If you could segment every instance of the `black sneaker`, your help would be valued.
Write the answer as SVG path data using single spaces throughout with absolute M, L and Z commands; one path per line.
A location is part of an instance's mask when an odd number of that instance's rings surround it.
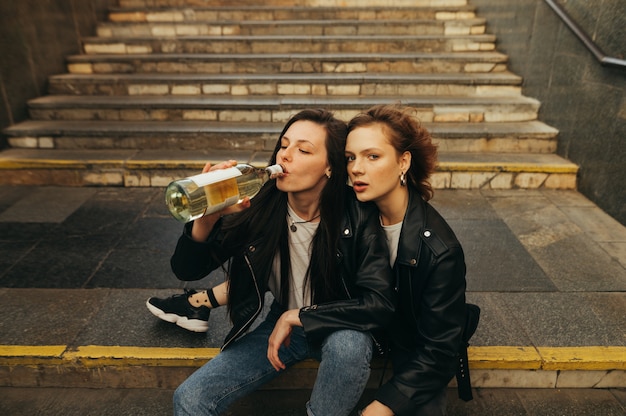
M 184 294 L 175 295 L 164 299 L 152 297 L 147 300 L 146 305 L 150 312 L 162 320 L 173 323 L 185 329 L 195 332 L 207 332 L 209 316 L 211 310 L 205 306 L 195 307 L 189 304 L 188 297 L 197 292 L 194 290 L 185 290 Z

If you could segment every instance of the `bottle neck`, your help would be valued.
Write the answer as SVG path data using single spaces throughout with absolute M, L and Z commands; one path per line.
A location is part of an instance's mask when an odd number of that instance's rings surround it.
M 284 169 L 282 165 L 278 164 L 274 164 L 269 166 L 265 168 L 265 171 L 271 179 L 278 177 L 282 174 L 284 173 Z

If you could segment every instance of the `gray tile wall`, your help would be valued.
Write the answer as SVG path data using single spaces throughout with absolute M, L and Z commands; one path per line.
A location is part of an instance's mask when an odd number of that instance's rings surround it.
M 626 127 L 626 69 L 603 67 L 577 38 L 561 21 L 543 0 L 470 0 L 470 4 L 477 6 L 479 16 L 487 18 L 487 30 L 498 37 L 497 49 L 509 55 L 511 70 L 524 78 L 523 93 L 542 101 L 539 118 L 560 130 L 558 153 L 581 166 L 579 177 L 579 190 L 622 224 L 626 224 Z M 623 23 L 626 15 L 626 6 L 623 0 L 606 0 L 601 2 L 576 0 L 560 0 L 573 17 L 583 14 L 582 8 L 594 7 L 579 24 L 603 41 L 602 50 L 622 60 L 626 42 Z

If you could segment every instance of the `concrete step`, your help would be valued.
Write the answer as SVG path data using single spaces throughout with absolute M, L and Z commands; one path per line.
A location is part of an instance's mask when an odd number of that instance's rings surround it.
M 0 386 L 25 387 L 149 388 L 174 389 L 194 371 L 219 353 L 219 348 L 171 348 L 104 345 L 87 345 L 83 346 L 53 345 L 38 346 L 24 345 L 0 345 Z M 470 346 L 468 353 L 473 387 L 540 388 L 610 388 L 626 386 L 624 375 L 626 347 L 594 347 Z M 306 360 L 289 369 L 281 376 L 264 386 L 262 390 L 283 390 L 312 389 L 318 363 L 312 360 Z M 390 375 L 390 368 L 383 375 L 384 359 L 374 359 L 371 365 L 372 371 L 367 388 L 376 389 L 382 377 Z M 448 387 L 455 387 L 457 382 L 453 379 Z
M 132 186 L 162 186 L 173 179 L 197 172 L 207 159 L 222 160 L 230 157 L 263 165 L 283 124 L 294 111 L 307 107 L 327 107 L 346 120 L 373 104 L 385 102 L 412 105 L 441 149 L 441 163 L 432 183 L 439 189 L 529 188 L 574 189 L 577 167 L 555 155 L 557 131 L 536 120 L 540 103 L 521 94 L 522 78 L 507 71 L 505 55 L 495 52 L 495 36 L 484 33 L 485 23 L 464 0 L 399 2 L 392 7 L 377 1 L 345 2 L 326 0 L 286 4 L 279 0 L 259 7 L 245 1 L 230 4 L 188 0 L 149 0 L 145 5 L 122 3 L 109 14 L 110 22 L 100 24 L 99 37 L 84 39 L 85 55 L 70 57 L 68 67 L 73 73 L 52 76 L 49 80 L 49 95 L 30 101 L 31 120 L 5 130 L 11 150 L 2 153 L 2 170 L 5 183 Z
M 339 97 L 293 96 L 162 96 L 97 96 L 49 95 L 29 101 L 30 117 L 35 120 L 153 120 L 158 121 L 199 120 L 239 122 L 259 121 L 286 122 L 293 113 L 303 108 L 321 107 L 333 110 L 338 117 L 349 120 L 362 110 L 377 104 L 398 102 L 398 97 L 377 97 L 343 96 Z M 540 104 L 537 100 L 519 95 L 496 97 L 468 96 L 404 96 L 401 103 L 415 108 L 417 118 L 423 122 L 472 122 L 481 123 L 527 121 L 536 120 Z
M 131 38 L 86 38 L 82 40 L 84 52 L 88 54 L 189 53 L 297 53 L 303 51 L 321 53 L 330 52 L 334 53 L 413 52 L 448 52 L 491 51 L 495 50 L 495 36 L 489 34 L 444 36 L 436 35 L 409 35 L 387 36 L 382 35 L 356 36 L 301 36 L 296 28 L 293 34 L 284 36 L 190 36 L 170 38 L 137 37 Z
M 173 388 L 192 371 L 214 356 L 231 327 L 225 308 L 211 312 L 208 333 L 192 333 L 155 318 L 145 307 L 147 297 L 168 297 L 184 288 L 202 289 L 224 281 L 224 273 L 218 270 L 200 281 L 181 283 L 170 273 L 169 258 L 183 227 L 166 212 L 162 188 L 100 188 L 1 186 L 0 191 L 0 239 L 2 246 L 0 309 L 0 386 L 58 387 Z M 561 389 L 626 387 L 626 355 L 624 337 L 626 310 L 626 259 L 623 248 L 626 243 L 626 228 L 576 191 L 482 189 L 478 191 L 437 191 L 432 202 L 454 229 L 466 252 L 468 300 L 482 307 L 480 325 L 470 341 L 469 357 L 473 385 L 476 389 L 509 387 L 551 389 L 563 394 Z M 309 360 L 279 378 L 274 386 L 291 390 L 310 383 L 317 364 Z M 481 408 L 475 415 L 526 415 L 505 404 L 496 408 Z M 552 412 L 537 412 L 530 415 L 572 415 L 571 406 Z M 374 361 L 373 385 L 379 380 L 380 361 Z M 592 411 L 575 415 L 606 415 Z
M 15 125 L 4 131 L 10 145 L 15 148 L 32 149 L 63 149 L 67 150 L 92 149 L 173 149 L 224 150 L 237 149 L 249 151 L 271 150 L 284 123 L 274 122 L 182 121 L 118 121 L 30 121 Z M 422 123 L 430 132 L 441 151 L 507 153 L 552 153 L 556 151 L 558 130 L 537 121 L 525 122 L 495 123 L 448 123 L 428 122 Z
M 120 7 L 137 8 L 164 7 L 179 7 L 192 6 L 196 7 L 219 6 L 239 7 L 258 6 L 259 2 L 254 0 L 118 0 Z M 273 7 L 284 6 L 309 7 L 326 7 L 330 6 L 335 7 L 362 7 L 389 6 L 389 0 L 277 0 L 265 0 L 264 5 Z M 455 7 L 467 5 L 467 0 L 394 0 L 394 7 L 424 7 L 428 6 Z
M 402 73 L 483 73 L 505 71 L 508 59 L 506 55 L 496 52 L 452 52 L 448 53 L 361 53 L 321 54 L 311 53 L 277 54 L 130 54 L 72 55 L 67 58 L 68 72 L 78 74 L 107 73 L 252 73 L 373 73 L 385 72 Z
M 171 416 L 173 389 L 154 388 L 150 389 L 138 388 L 134 389 L 114 388 L 107 389 L 46 387 L 0 387 L 4 414 L 15 416 L 41 415 L 52 416 L 80 415 L 87 416 L 115 415 L 120 416 Z M 507 415 L 528 416 L 557 414 L 558 410 L 568 409 L 568 416 L 599 415 L 623 415 L 626 411 L 626 394 L 623 389 L 603 388 L 536 389 L 528 388 L 479 388 L 474 391 L 474 400 L 468 403 L 458 398 L 454 388 L 449 388 L 447 395 L 447 414 L 451 416 L 486 416 L 490 409 L 506 409 Z M 311 389 L 271 390 L 261 389 L 236 402 L 222 416 L 300 416 L 306 413 L 305 405 L 311 396 Z M 356 409 L 362 409 L 374 399 L 375 389 L 366 389 Z M 350 416 L 357 415 L 355 410 Z M 28 410 L 24 410 L 26 402 Z
M 247 151 L 207 149 L 203 150 L 149 149 L 85 150 L 35 149 L 10 149 L 0 153 L 0 184 L 83 186 L 132 186 L 158 187 L 165 186 L 172 180 L 198 173 L 207 161 L 215 162 L 231 159 L 264 166 L 269 159 L 270 151 L 255 150 Z M 437 172 L 432 176 L 431 181 L 435 189 L 575 189 L 578 166 L 554 154 L 440 152 Z
M 261 7 L 257 4 L 245 6 L 233 6 L 232 3 L 221 5 L 215 2 L 208 6 L 200 6 L 196 4 L 169 6 L 162 5 L 156 6 L 111 8 L 107 19 L 111 22 L 163 22 L 234 21 L 258 21 L 262 20 L 276 22 L 287 20 L 356 20 L 361 21 L 391 19 L 421 20 L 425 19 L 448 20 L 476 19 L 475 7 L 467 4 L 452 6 L 439 5 L 435 6 L 426 5 L 420 6 L 416 3 L 406 6 L 368 6 L 365 1 L 354 7 L 330 7 L 322 6 L 308 7 L 297 5 L 295 1 L 285 6 L 272 5 L 266 1 Z
M 96 30 L 97 36 L 105 38 L 160 37 L 195 36 L 266 36 L 289 35 L 293 34 L 314 36 L 375 35 L 468 35 L 485 34 L 485 20 L 476 18 L 461 20 L 370 20 L 365 21 L 357 20 L 286 20 L 277 22 L 255 21 L 228 22 L 222 21 L 123 23 L 100 23 Z
M 357 75 L 349 73 L 331 73 L 311 74 L 307 73 L 257 74 L 162 74 L 158 73 L 142 74 L 64 74 L 49 77 L 49 94 L 70 95 L 232 95 L 296 95 L 337 96 L 348 95 L 379 96 L 450 95 L 478 95 L 489 96 L 521 94 L 521 77 L 508 72 L 496 73 L 415 73 L 361 73 Z

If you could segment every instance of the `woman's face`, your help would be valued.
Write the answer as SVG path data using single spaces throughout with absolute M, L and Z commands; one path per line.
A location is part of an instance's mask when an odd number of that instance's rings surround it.
M 281 146 L 276 155 L 276 163 L 282 164 L 286 172 L 282 177 L 278 178 L 276 183 L 279 190 L 293 193 L 309 191 L 320 193 L 327 182 L 327 175 L 330 171 L 327 155 L 326 142 L 326 132 L 325 128 L 313 122 L 306 120 L 300 120 L 293 123 L 284 134 L 281 140 Z
M 361 201 L 373 201 L 378 204 L 393 196 L 402 191 L 399 178 L 402 172 L 406 172 L 410 163 L 410 157 L 407 162 L 407 155 L 400 156 L 388 140 L 380 124 L 373 124 L 353 129 L 348 135 L 346 146 L 346 154 L 348 174 L 357 197 Z

